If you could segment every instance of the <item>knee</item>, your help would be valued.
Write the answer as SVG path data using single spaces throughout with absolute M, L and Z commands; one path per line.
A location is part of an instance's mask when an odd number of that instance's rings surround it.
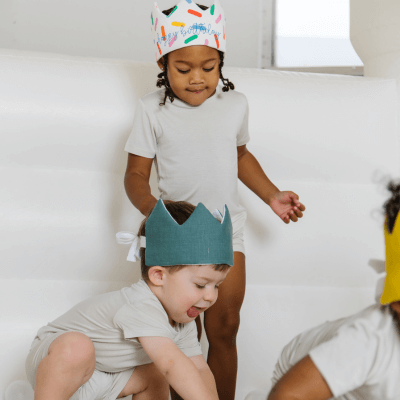
M 230 308 L 216 318 L 215 321 L 205 320 L 205 328 L 208 340 L 211 342 L 214 341 L 222 341 L 227 344 L 232 342 L 233 345 L 235 342 L 240 323 L 240 315 L 239 310 L 234 309 Z
M 58 360 L 60 364 L 66 368 L 74 371 L 79 370 L 89 379 L 95 368 L 95 350 L 92 341 L 84 334 L 77 332 L 68 332 L 55 339 L 49 348 L 49 356 Z
M 165 399 L 165 400 L 169 399 L 170 390 L 170 386 L 168 382 L 162 374 L 160 373 L 158 377 L 158 378 L 152 380 L 150 392 L 151 391 L 153 395 L 152 397 L 159 399 Z

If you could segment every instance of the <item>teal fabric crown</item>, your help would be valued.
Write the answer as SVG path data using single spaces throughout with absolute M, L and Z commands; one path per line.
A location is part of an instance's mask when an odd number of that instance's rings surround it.
M 229 212 L 226 206 L 222 223 L 215 218 L 201 202 L 183 225 L 179 225 L 169 213 L 161 199 L 160 198 L 146 223 L 146 252 L 145 265 L 150 266 L 191 265 L 214 264 L 227 264 L 233 266 L 232 224 Z

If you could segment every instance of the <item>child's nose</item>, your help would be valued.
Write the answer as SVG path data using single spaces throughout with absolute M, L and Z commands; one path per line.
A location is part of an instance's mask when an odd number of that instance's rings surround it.
M 205 301 L 212 303 L 216 301 L 218 296 L 218 291 L 216 288 L 212 287 L 208 288 L 207 288 L 203 297 Z
M 202 71 L 198 70 L 194 70 L 191 75 L 191 84 L 196 84 L 203 83 L 204 81 L 204 75 Z

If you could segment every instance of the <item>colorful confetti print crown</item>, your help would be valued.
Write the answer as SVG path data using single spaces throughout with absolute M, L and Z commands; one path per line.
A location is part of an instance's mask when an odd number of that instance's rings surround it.
M 225 264 L 233 265 L 232 223 L 228 209 L 225 205 L 224 217 L 217 211 L 218 215 L 213 216 L 203 204 L 199 203 L 193 212 L 184 224 L 179 225 L 167 210 L 162 200 L 160 199 L 146 222 L 146 250 L 145 265 L 150 266 L 192 265 Z
M 166 54 L 170 52 L 184 47 L 196 45 L 205 45 L 224 52 L 226 51 L 225 27 L 225 16 L 222 8 L 217 0 L 208 10 L 202 10 L 193 0 L 181 0 L 175 7 L 169 16 L 164 15 L 155 2 L 151 16 L 151 27 L 153 34 L 153 38 L 156 50 L 156 59 L 157 61 Z
M 386 221 L 384 226 L 386 250 L 386 261 L 385 263 L 386 275 L 383 293 L 381 297 L 381 304 L 383 305 L 398 301 L 400 301 L 400 221 L 399 212 L 398 214 L 391 234 L 388 231 Z

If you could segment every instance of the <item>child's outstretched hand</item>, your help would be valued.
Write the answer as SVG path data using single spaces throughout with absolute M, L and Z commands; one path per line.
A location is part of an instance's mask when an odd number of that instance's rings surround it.
M 278 191 L 272 198 L 270 202 L 270 206 L 273 211 L 288 225 L 291 219 L 293 222 L 297 222 L 298 218 L 302 218 L 305 207 L 302 203 L 299 202 L 299 196 L 291 191 Z

